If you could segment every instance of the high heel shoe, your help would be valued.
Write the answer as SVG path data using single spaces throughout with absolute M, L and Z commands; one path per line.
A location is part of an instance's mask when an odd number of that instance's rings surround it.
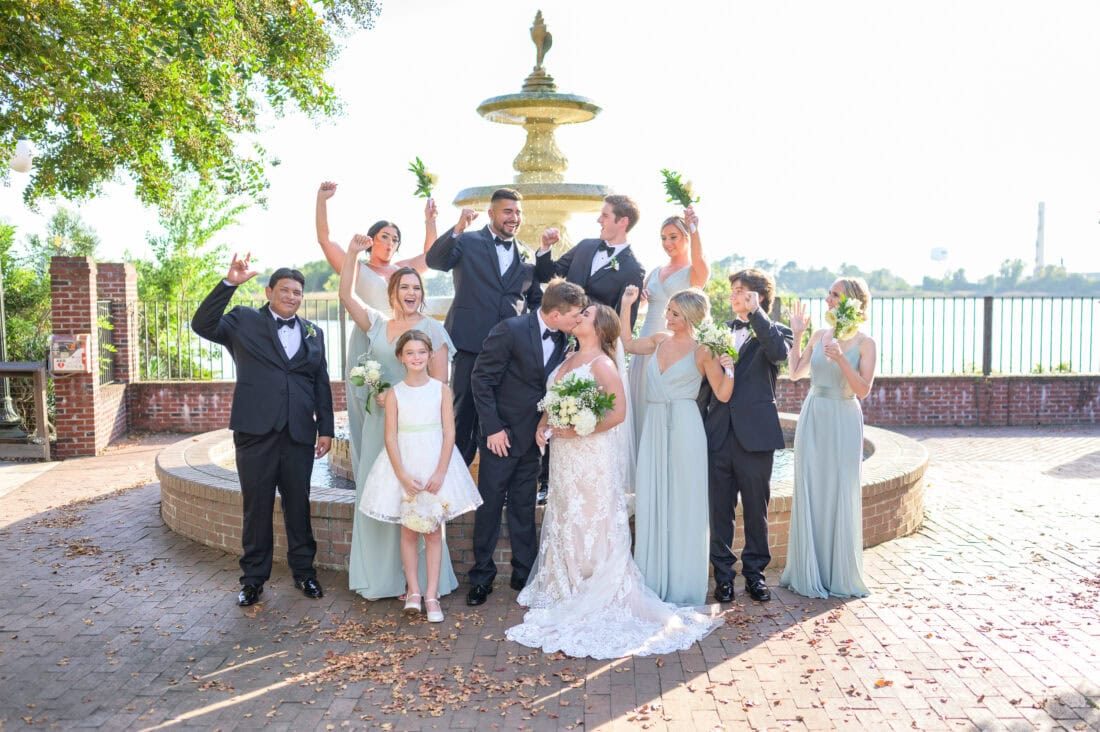
M 422 609 L 421 604 L 422 595 L 415 593 L 408 593 L 406 598 L 403 610 L 406 615 L 415 615 L 420 613 Z
M 444 621 L 444 616 L 438 598 L 425 598 L 425 607 L 427 611 L 427 620 L 431 623 L 439 623 Z M 432 609 L 433 603 L 436 609 Z

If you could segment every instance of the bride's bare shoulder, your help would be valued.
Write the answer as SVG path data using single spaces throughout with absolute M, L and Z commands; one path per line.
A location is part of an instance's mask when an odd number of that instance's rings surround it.
M 622 380 L 619 374 L 614 361 L 606 355 L 601 355 L 592 361 L 590 368 L 593 374 L 599 379 L 609 379 Z

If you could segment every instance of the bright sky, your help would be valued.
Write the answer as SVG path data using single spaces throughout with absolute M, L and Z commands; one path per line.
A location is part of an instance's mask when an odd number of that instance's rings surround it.
M 458 218 L 450 202 L 465 187 L 510 182 L 523 129 L 486 122 L 474 111 L 483 99 L 519 90 L 536 57 L 528 30 L 540 6 L 554 39 L 545 64 L 563 92 L 586 96 L 605 109 L 593 122 L 558 129 L 558 143 L 570 160 L 567 181 L 605 184 L 638 200 L 643 215 L 631 237 L 648 269 L 662 262 L 657 226 L 676 210 L 665 202 L 658 169 L 669 166 L 694 181 L 704 247 L 713 260 L 731 253 L 834 268 L 845 261 L 867 268 L 887 267 L 911 280 L 963 266 L 972 279 L 994 272 L 1005 257 L 1034 262 L 1038 201 L 1046 202 L 1046 261 L 1084 272 L 1100 272 L 1100 57 L 1096 50 L 1100 3 L 1090 0 L 1045 3 L 1002 0 L 825 3 L 807 0 L 773 3 L 690 0 L 655 2 L 425 0 L 386 3 L 374 29 L 351 36 L 330 77 L 347 104 L 344 116 L 317 125 L 296 115 L 270 123 L 262 142 L 283 164 L 271 171 L 270 206 L 250 212 L 221 238 L 232 247 L 255 252 L 266 267 L 320 259 L 312 222 L 316 187 L 325 178 L 341 184 L 330 206 L 332 232 L 341 242 L 381 217 L 399 222 L 409 251 L 420 246 L 422 214 L 407 163 L 418 154 L 438 176 L 441 230 Z M 145 232 L 156 228 L 156 216 L 136 205 L 127 185 L 118 184 L 79 210 L 101 235 L 106 256 L 144 251 Z M 43 229 L 45 217 L 28 214 L 19 198 L 26 178 L 13 172 L 10 188 L 0 188 L 0 214 L 26 232 Z M 596 235 L 595 215 L 574 218 L 569 230 L 575 239 Z M 934 247 L 949 250 L 945 262 L 930 259 Z

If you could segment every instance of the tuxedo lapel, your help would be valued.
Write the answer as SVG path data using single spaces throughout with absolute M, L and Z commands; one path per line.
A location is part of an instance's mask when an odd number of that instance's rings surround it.
M 575 260 L 576 264 L 580 269 L 580 281 L 575 284 L 586 285 L 591 276 L 591 269 L 598 247 L 601 242 L 600 240 L 592 240 L 587 245 L 585 250 L 579 253 Z

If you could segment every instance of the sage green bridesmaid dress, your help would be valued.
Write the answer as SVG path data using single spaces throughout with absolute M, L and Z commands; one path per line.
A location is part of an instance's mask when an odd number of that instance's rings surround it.
M 635 538 L 635 558 L 648 586 L 664 601 L 680 605 L 700 606 L 705 604 L 709 569 L 709 537 L 707 440 L 696 399 L 703 379 L 695 364 L 694 351 L 690 351 L 661 373 L 656 352 L 648 359 L 645 386 L 645 412 L 639 445 L 636 483 Z
M 837 364 L 827 358 L 819 341 L 811 355 L 811 388 L 802 406 L 794 441 L 794 484 L 787 561 L 779 584 L 805 597 L 864 597 L 870 594 L 862 577 L 862 556 L 863 550 L 861 472 L 863 453 L 863 417 L 860 405 Z M 844 357 L 858 370 L 860 356 L 858 343 L 849 346 Z

